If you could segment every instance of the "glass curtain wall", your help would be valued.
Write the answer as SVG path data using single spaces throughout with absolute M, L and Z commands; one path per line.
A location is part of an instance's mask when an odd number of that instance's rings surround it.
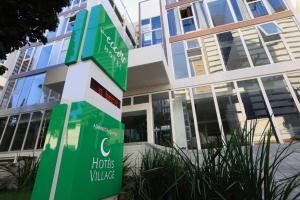
M 172 143 L 172 134 L 171 119 L 170 106 L 169 93 L 165 92 L 163 93 L 152 94 L 152 100 L 153 118 L 154 126 L 153 128 L 154 132 L 155 144 L 161 145 L 164 146 L 170 146 Z
M 194 104 L 195 108 L 197 122 L 199 135 L 200 136 L 201 148 L 208 148 L 210 144 L 214 146 L 222 146 L 221 132 L 219 128 L 219 125 L 215 106 L 212 92 L 211 87 L 212 86 L 204 86 L 202 87 L 198 87 L 193 89 L 194 100 Z
M 171 103 L 172 103 L 174 125 L 173 130 L 175 133 L 176 140 L 176 144 L 179 148 L 188 149 L 197 149 L 197 142 L 194 123 L 190 94 L 188 89 L 184 89 L 180 90 L 172 91 L 172 99 Z

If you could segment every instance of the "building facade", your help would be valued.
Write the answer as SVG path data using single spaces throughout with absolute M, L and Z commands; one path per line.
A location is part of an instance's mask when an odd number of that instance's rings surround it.
M 182 149 L 199 149 L 207 147 L 208 142 L 212 142 L 217 146 L 223 145 L 225 137 L 229 136 L 234 130 L 242 128 L 247 124 L 256 123 L 255 140 L 259 141 L 261 135 L 265 128 L 272 130 L 274 142 L 283 143 L 300 137 L 300 39 L 299 18 L 295 2 L 288 0 L 147 0 L 139 3 L 139 18 L 137 31 L 125 9 L 121 11 L 123 5 L 121 1 L 99 0 L 106 8 L 130 48 L 127 85 L 127 91 L 122 101 L 122 120 L 125 125 L 125 142 L 132 145 L 144 142 L 165 146 L 175 143 Z M 59 14 L 60 23 L 56 31 L 46 33 L 49 42 L 45 45 L 37 43 L 22 48 L 10 63 L 13 69 L 2 95 L 0 107 L 0 159 L 4 162 L 18 155 L 26 155 L 39 154 L 44 144 L 52 108 L 60 102 L 67 70 L 64 61 L 76 14 L 81 9 L 85 8 L 89 1 L 73 0 L 71 6 Z

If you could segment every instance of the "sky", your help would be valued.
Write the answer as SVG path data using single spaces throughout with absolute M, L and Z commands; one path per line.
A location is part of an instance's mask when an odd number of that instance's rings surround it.
M 137 22 L 138 20 L 138 2 L 143 1 L 141 0 L 122 0 L 133 22 Z M 117 1 L 119 0 L 115 0 Z

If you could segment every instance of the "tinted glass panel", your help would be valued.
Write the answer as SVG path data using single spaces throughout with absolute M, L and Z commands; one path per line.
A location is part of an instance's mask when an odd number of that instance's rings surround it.
M 207 148 L 209 143 L 210 144 L 214 146 L 220 146 L 222 145 L 221 138 L 221 133 L 220 131 L 214 102 L 213 97 L 210 86 L 206 86 L 202 87 L 198 87 L 193 89 L 194 97 L 195 108 L 197 119 L 198 127 L 200 138 L 201 144 L 201 148 Z
M 204 2 L 202 1 L 199 2 L 197 2 L 193 3 L 193 6 L 195 11 L 195 15 L 197 22 L 199 28 L 203 29 L 211 27 L 209 25 L 208 16 L 206 11 L 204 7 Z
M 26 114 L 22 114 L 20 119 L 19 122 L 17 129 L 11 149 L 12 151 L 15 150 L 21 150 L 23 143 L 24 139 L 27 129 L 30 117 L 30 114 L 28 113 Z
M 27 105 L 32 105 L 36 104 L 40 102 L 40 100 L 43 90 L 43 85 L 45 77 L 45 74 L 43 74 L 35 76 L 31 89 L 29 95 L 27 102 Z
M 152 98 L 153 118 L 154 123 L 153 128 L 154 132 L 155 144 L 161 145 L 164 146 L 170 146 L 172 143 L 172 137 L 171 122 L 170 107 L 169 94 L 167 93 L 160 93 L 158 94 L 152 94 Z
M 8 151 L 8 150 L 10 146 L 11 142 L 15 129 L 16 128 L 19 116 L 17 115 L 10 117 L 5 131 L 0 145 L 0 151 Z
M 123 122 L 125 126 L 124 137 L 124 141 L 125 143 L 136 142 L 140 142 L 147 141 L 147 122 L 146 117 L 147 119 L 146 111 L 144 110 L 142 111 L 131 112 L 123 114 L 122 118 L 122 122 Z
M 258 17 L 266 15 L 268 15 L 268 13 L 262 1 L 257 1 L 255 2 L 249 3 L 249 7 L 254 17 Z
M 52 48 L 52 45 L 48 45 L 50 46 L 43 47 L 43 48 L 40 54 L 38 62 L 36 66 L 36 69 L 43 68 L 41 67 L 46 67 L 48 64 Z
M 25 142 L 24 148 L 25 150 L 34 149 L 36 141 L 38 135 L 41 122 L 42 118 L 42 112 L 36 112 L 32 114 L 32 118 L 30 123 L 28 133 Z
M 181 34 L 181 30 L 180 26 L 179 17 L 177 9 L 172 9 L 167 11 L 168 12 L 167 14 L 168 18 L 169 32 L 170 36 L 174 36 L 180 34 Z
M 146 95 L 142 96 L 137 96 L 133 98 L 133 103 L 135 104 L 148 103 L 149 101 L 149 95 Z
M 161 25 L 160 16 L 156 16 L 158 17 L 154 17 L 151 19 L 152 29 L 152 30 L 155 29 L 161 28 Z
M 162 31 L 160 30 L 155 30 L 157 31 L 153 31 L 152 34 L 152 42 L 153 44 L 157 44 L 162 43 Z
M 223 0 L 210 0 L 207 2 L 211 16 L 214 26 L 217 26 L 225 24 L 234 22 L 232 15 L 228 6 L 227 1 Z
M 1 139 L 5 126 L 7 121 L 7 117 L 3 117 L 5 118 L 0 118 L 0 137 Z
M 51 112 L 50 111 L 46 111 L 44 115 L 44 118 L 42 124 L 40 133 L 38 142 L 37 147 L 37 149 L 42 149 L 44 145 L 46 136 L 48 130 L 50 119 Z
M 236 16 L 238 20 L 238 21 L 242 21 L 250 18 L 248 11 L 247 12 L 246 6 L 243 0 L 231 0 L 231 3 Z
M 191 100 L 190 95 L 188 90 L 184 89 L 183 90 L 179 90 L 175 91 L 172 92 L 172 102 L 173 112 L 174 126 L 174 130 L 176 137 L 176 144 L 179 148 L 190 149 L 197 149 L 197 143 L 195 131 L 194 122 L 192 111 Z
M 287 86 L 283 76 L 273 76 L 271 77 L 267 77 L 261 78 L 268 97 L 270 103 L 278 126 L 282 135 L 283 139 L 289 139 L 293 137 L 300 137 L 300 116 L 293 99 Z
M 284 0 L 268 0 L 268 2 L 274 10 L 275 12 L 279 12 L 287 9 L 286 8 L 286 7 L 283 1 Z
M 241 40 L 239 35 L 237 31 L 231 31 L 233 32 L 228 32 L 222 33 L 217 35 L 221 50 L 223 58 L 226 68 L 228 71 L 238 69 L 249 67 L 250 67 L 250 62 L 249 64 L 248 59 Z
M 173 58 L 173 64 L 175 76 L 176 79 L 184 78 L 188 77 L 188 73 L 186 60 L 184 44 L 183 42 L 176 42 L 178 43 L 174 43 L 171 45 Z
M 124 106 L 132 105 L 131 104 L 131 98 L 124 98 L 122 104 Z

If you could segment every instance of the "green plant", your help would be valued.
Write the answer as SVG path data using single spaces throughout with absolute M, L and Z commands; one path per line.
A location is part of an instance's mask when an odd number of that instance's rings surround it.
M 212 144 L 207 144 L 210 148 L 199 151 L 187 151 L 174 147 L 163 151 L 154 148 L 142 154 L 142 159 L 141 166 L 133 171 L 130 179 L 132 187 L 128 188 L 126 192 L 130 194 L 128 199 L 144 199 L 151 200 L 168 199 L 177 200 L 181 199 L 190 200 L 203 199 L 211 200 L 215 199 L 230 200 L 256 200 L 263 199 L 267 200 L 284 199 L 296 199 L 300 198 L 299 185 L 299 172 L 292 176 L 287 178 L 279 178 L 277 174 L 279 166 L 293 153 L 289 145 L 279 146 L 275 151 L 271 151 L 272 126 L 266 127 L 259 144 L 254 145 L 254 137 L 256 130 L 256 122 L 245 125 L 243 129 L 234 131 L 224 140 L 224 147 L 213 148 Z
M 28 156 L 24 157 L 18 157 L 16 163 L 10 163 L 4 166 L 0 166 L 0 182 L 1 190 L 15 190 L 19 191 L 25 189 L 32 190 L 36 176 L 37 171 L 39 162 L 39 161 L 40 160 L 33 156 Z

